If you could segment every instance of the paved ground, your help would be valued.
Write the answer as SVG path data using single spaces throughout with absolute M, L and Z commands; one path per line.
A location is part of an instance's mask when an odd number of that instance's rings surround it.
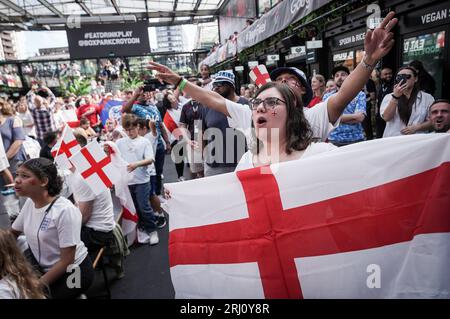
M 169 299 L 174 298 L 174 292 L 170 277 L 168 254 L 168 225 L 159 231 L 159 244 L 154 246 L 146 245 L 136 245 L 131 248 L 131 252 L 125 261 L 125 277 L 116 281 L 114 272 L 108 272 L 112 298 L 129 299 Z M 177 178 L 175 168 L 169 156 L 166 156 L 164 171 L 164 182 L 174 182 Z M 95 283 L 88 293 L 88 298 L 104 294 L 102 273 L 97 270 Z M 188 176 L 188 170 L 185 168 L 185 176 Z

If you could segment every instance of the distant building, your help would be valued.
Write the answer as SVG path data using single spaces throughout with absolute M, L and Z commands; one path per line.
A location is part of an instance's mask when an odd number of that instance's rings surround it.
M 16 33 L 13 31 L 2 31 L 0 34 L 0 60 L 15 60 L 19 59 L 20 54 L 18 51 L 18 45 L 17 47 L 18 42 L 16 38 Z
M 43 48 L 39 49 L 39 53 L 35 56 L 28 59 L 31 61 L 53 60 L 55 59 L 69 59 L 70 57 L 69 51 L 68 47 L 57 47 L 55 48 Z
M 198 26 L 197 33 L 195 39 L 194 49 L 204 49 L 208 50 L 212 48 L 213 47 L 215 43 L 219 41 L 219 34 L 218 27 L 217 23 L 206 23 Z
M 180 24 L 175 26 L 170 26 L 156 27 L 157 44 L 157 48 L 156 52 L 180 51 L 185 51 L 185 44 L 183 36 L 182 27 Z

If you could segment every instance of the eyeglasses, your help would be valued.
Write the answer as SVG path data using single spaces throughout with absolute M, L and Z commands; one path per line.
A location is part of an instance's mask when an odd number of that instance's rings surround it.
M 254 99 L 250 100 L 249 105 L 251 109 L 252 110 L 256 110 L 261 103 L 263 103 L 264 108 L 267 109 L 272 109 L 281 103 L 280 102 L 287 104 L 286 103 L 286 102 L 276 97 L 269 97 L 263 100 L 259 99 Z

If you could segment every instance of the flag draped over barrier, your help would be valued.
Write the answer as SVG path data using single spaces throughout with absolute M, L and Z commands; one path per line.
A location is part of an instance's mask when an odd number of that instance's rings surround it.
M 198 180 L 166 185 L 172 197 L 167 204 L 170 220 L 169 252 L 172 281 L 178 298 L 450 298 L 450 139 L 448 134 L 421 135 L 397 137 L 360 143 L 344 147 L 306 159 L 288 162 L 262 170 L 258 168 Z

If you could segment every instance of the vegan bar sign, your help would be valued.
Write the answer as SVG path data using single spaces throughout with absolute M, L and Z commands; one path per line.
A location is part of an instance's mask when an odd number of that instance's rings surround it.
M 91 24 L 81 25 L 81 28 L 66 29 L 69 47 L 69 51 L 71 59 L 121 56 L 144 55 L 150 53 L 149 39 L 148 34 L 148 23 L 144 20 L 143 22 L 129 23 L 95 25 Z

